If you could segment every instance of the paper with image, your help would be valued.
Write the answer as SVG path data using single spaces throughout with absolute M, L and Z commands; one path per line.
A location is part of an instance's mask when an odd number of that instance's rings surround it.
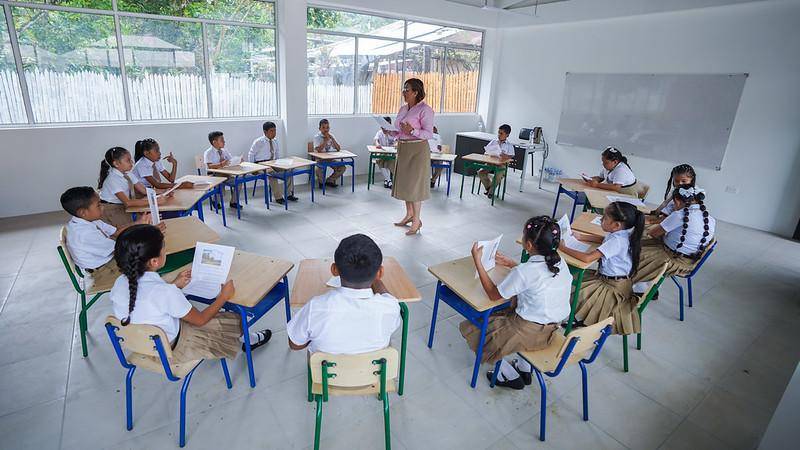
M 611 202 L 625 202 L 633 205 L 637 207 L 646 207 L 643 201 L 637 198 L 633 197 L 619 196 L 607 195 L 607 199 Z
M 387 121 L 381 116 L 372 115 L 373 119 L 378 123 L 379 127 L 385 129 L 389 131 L 399 131 L 395 126 Z
M 590 247 L 590 245 L 582 242 L 577 239 L 572 232 L 568 216 L 566 214 L 557 222 L 561 230 L 561 239 L 568 248 L 582 252 L 586 252 Z
M 484 241 L 478 241 L 477 243 L 478 247 L 482 247 L 483 249 L 481 261 L 481 264 L 487 272 L 493 269 L 496 265 L 496 254 L 503 236 L 502 234 L 493 239 Z M 475 273 L 475 278 L 479 277 L 477 269 Z
M 160 221 L 159 209 L 158 208 L 157 197 L 158 197 L 155 190 L 151 188 L 146 188 L 146 194 L 151 215 L 151 220 L 153 225 L 158 225 Z
M 326 283 L 326 285 L 330 287 L 335 288 L 341 287 L 341 280 L 339 276 L 332 276 Z
M 497 143 L 493 142 L 484 147 L 485 153 L 488 155 L 494 156 L 498 156 L 502 153 L 502 149 L 501 148 Z
M 602 220 L 602 216 L 598 216 L 593 219 L 592 219 L 590 223 L 594 225 L 601 226 Z
M 185 294 L 192 295 L 207 299 L 213 299 L 219 294 L 222 285 L 226 282 L 231 266 L 235 251 L 235 247 L 219 245 L 201 242 L 197 242 L 192 265 L 192 274 L 190 283 L 182 289 Z

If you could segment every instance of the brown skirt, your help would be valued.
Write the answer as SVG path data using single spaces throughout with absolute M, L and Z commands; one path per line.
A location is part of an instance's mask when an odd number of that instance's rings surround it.
M 583 321 L 585 325 L 592 325 L 610 317 L 614 317 L 614 334 L 626 334 L 637 333 L 641 331 L 640 319 L 636 307 L 636 299 L 632 291 L 632 281 L 628 279 L 613 280 L 602 277 L 595 271 L 588 272 L 582 282 L 578 304 L 575 315 L 576 319 Z
M 427 140 L 414 140 L 412 141 L 400 141 L 397 148 L 398 150 L 394 173 L 392 196 L 397 199 L 412 202 L 424 201 L 430 198 L 430 181 L 429 177 L 430 169 L 430 148 Z
M 126 212 L 124 204 L 106 203 L 101 203 L 101 207 L 102 215 L 101 219 L 105 222 L 113 226 L 118 228 L 122 226 L 127 225 L 133 222 L 131 214 Z
M 694 268 L 697 262 L 687 256 L 678 256 L 664 245 L 652 245 L 642 246 L 638 270 L 633 279 L 634 282 L 650 281 L 656 278 L 665 263 L 667 263 L 667 268 L 664 276 L 681 275 L 688 275 Z
M 185 321 L 181 320 L 180 332 L 175 345 L 171 362 L 176 363 L 204 359 L 235 358 L 242 346 L 238 338 L 242 335 L 241 316 L 231 312 L 223 312 L 218 314 L 206 324 L 201 327 L 194 326 Z
M 553 333 L 559 328 L 557 324 L 544 325 L 523 319 L 513 310 L 504 310 L 493 314 L 489 318 L 481 362 L 495 362 L 508 355 L 518 352 L 540 350 L 547 347 L 552 341 Z M 462 321 L 459 326 L 460 331 L 473 352 L 477 351 L 480 338 L 480 329 L 468 321 Z
M 619 192 L 623 194 L 631 195 L 641 199 L 642 195 L 643 184 L 638 181 L 637 180 L 634 184 L 628 187 L 622 187 Z

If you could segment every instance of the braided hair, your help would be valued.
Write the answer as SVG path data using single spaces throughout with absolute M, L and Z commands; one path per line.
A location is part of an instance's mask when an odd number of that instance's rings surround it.
M 689 218 L 690 212 L 688 207 L 692 204 L 698 204 L 703 217 L 704 226 L 703 227 L 704 231 L 698 246 L 697 252 L 688 256 L 696 260 L 703 252 L 707 244 L 710 233 L 709 222 L 709 214 L 706 207 L 703 202 L 705 198 L 704 192 L 691 185 L 685 184 L 675 188 L 672 196 L 673 200 L 680 200 L 683 204 L 683 223 L 679 240 L 675 250 L 683 247 L 685 241 L 690 219 Z
M 620 150 L 612 146 L 608 146 L 602 153 L 602 158 L 611 161 L 615 161 L 627 165 L 629 169 L 633 170 L 632 169 L 626 157 L 622 154 Z
M 113 166 L 113 162 L 121 159 L 124 155 L 129 153 L 128 150 L 122 147 L 112 147 L 106 151 L 104 158 L 101 162 L 100 167 L 100 172 L 98 180 L 98 189 L 101 189 L 110 171 Z
M 637 272 L 639 264 L 641 249 L 641 241 L 644 230 L 644 214 L 633 205 L 626 202 L 613 202 L 605 209 L 605 213 L 609 216 L 612 221 L 623 223 L 623 229 L 629 229 L 633 228 L 629 240 L 629 255 L 631 258 L 632 265 L 629 273 L 629 277 L 633 277 Z
M 139 161 L 143 157 L 145 152 L 152 149 L 158 145 L 156 141 L 152 138 L 145 138 L 145 139 L 137 141 L 135 145 L 134 157 L 134 161 Z
M 114 251 L 114 259 L 123 275 L 127 278 L 129 286 L 129 316 L 121 320 L 122 325 L 130 324 L 130 315 L 135 307 L 139 280 L 147 270 L 147 263 L 150 259 L 159 257 L 164 243 L 164 237 L 162 233 L 157 227 L 147 224 L 138 224 L 125 229 L 117 238 Z
M 685 175 L 689 176 L 692 180 L 689 186 L 694 186 L 696 183 L 696 175 L 695 171 L 691 165 L 687 164 L 681 164 L 674 167 L 671 171 L 669 179 L 667 181 L 667 185 L 666 190 L 664 196 L 665 201 L 672 192 L 674 188 L 673 183 L 676 176 Z
M 526 223 L 523 232 L 524 240 L 530 243 L 535 248 L 536 253 L 543 256 L 548 268 L 554 277 L 558 274 L 560 270 L 558 266 L 561 260 L 558 251 L 560 240 L 561 231 L 556 221 L 548 216 L 537 216 L 529 219 Z

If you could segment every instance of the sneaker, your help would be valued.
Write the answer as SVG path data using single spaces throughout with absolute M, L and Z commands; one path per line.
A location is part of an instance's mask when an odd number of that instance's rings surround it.
M 384 183 L 384 188 L 391 189 L 392 187 L 392 181 L 390 180 L 385 180 Z
M 254 333 L 258 336 L 258 340 L 254 344 L 252 341 L 250 347 L 251 351 L 265 344 L 271 339 L 272 333 L 270 329 L 265 329 Z M 242 343 L 242 351 L 245 352 L 246 350 L 245 343 Z
M 510 388 L 516 390 L 521 390 L 525 388 L 525 384 L 521 376 L 513 380 L 509 380 L 501 381 L 499 377 L 495 384 L 495 386 Z M 493 375 L 493 371 L 487 371 L 486 376 L 490 383 L 492 379 Z
M 276 199 L 275 202 L 282 205 L 286 202 L 285 201 L 283 198 L 278 198 L 280 199 Z
M 531 384 L 532 382 L 532 373 L 530 372 L 521 371 L 517 366 L 518 359 L 513 359 L 515 360 L 512 360 L 511 364 L 514 368 L 519 373 L 521 378 L 526 386 Z
M 336 188 L 339 186 L 333 181 L 326 181 L 326 186 L 334 188 Z
M 298 197 L 297 197 L 292 194 L 287 197 L 289 201 L 296 202 L 299 200 Z

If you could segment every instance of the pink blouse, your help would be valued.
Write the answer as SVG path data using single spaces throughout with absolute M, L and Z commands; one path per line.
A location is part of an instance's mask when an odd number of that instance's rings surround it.
M 408 104 L 404 104 L 399 111 L 394 122 L 399 131 L 395 132 L 399 140 L 427 140 L 433 138 L 434 110 L 423 101 L 416 104 L 409 109 Z M 411 134 L 406 133 L 401 130 L 400 122 L 406 122 L 414 128 Z

